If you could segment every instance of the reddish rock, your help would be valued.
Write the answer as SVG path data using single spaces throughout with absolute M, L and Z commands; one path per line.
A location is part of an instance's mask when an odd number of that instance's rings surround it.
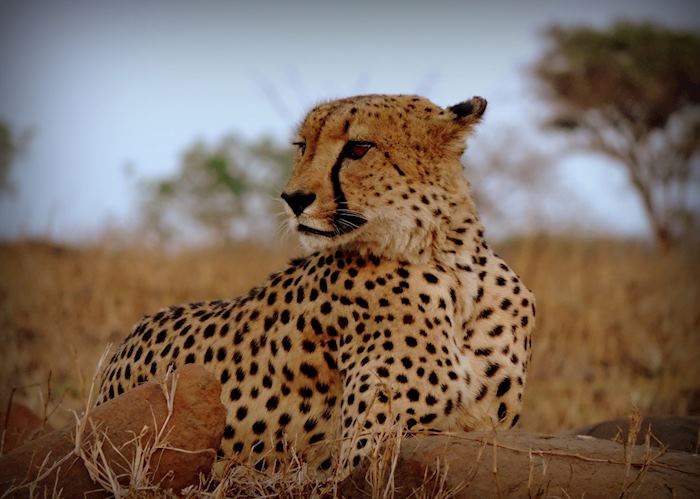
M 39 435 L 52 429 L 45 423 L 43 419 L 39 417 L 32 411 L 24 405 L 17 403 L 13 403 L 8 413 L 0 411 L 0 427 L 4 433 L 2 444 L 2 453 L 7 453 Z
M 225 423 L 225 410 L 220 401 L 220 385 L 213 375 L 200 366 L 188 365 L 178 370 L 173 410 L 164 432 L 167 449 L 156 450 L 151 457 L 152 482 L 177 491 L 190 484 L 196 484 L 200 473 L 208 474 L 221 440 Z M 128 487 L 131 476 L 123 470 L 125 465 L 133 460 L 139 439 L 142 447 L 153 443 L 156 430 L 162 428 L 168 416 L 168 408 L 163 388 L 160 384 L 151 382 L 140 386 L 111 401 L 96 408 L 90 414 L 86 432 L 82 440 L 84 450 L 98 439 L 107 437 L 110 441 L 103 444 L 105 460 L 118 475 L 121 486 Z M 40 477 L 40 486 L 62 491 L 62 497 L 82 497 L 85 492 L 103 489 L 92 480 L 82 460 L 74 453 L 76 426 L 72 425 L 40 437 L 0 458 L 0 495 L 14 484 L 25 483 Z M 44 470 L 68 455 L 58 469 L 54 469 L 46 476 L 40 476 L 42 462 L 48 456 Z M 113 495 L 104 491 L 100 493 L 91 493 L 89 497 L 107 497 Z M 27 488 L 16 491 L 15 497 L 25 497 Z

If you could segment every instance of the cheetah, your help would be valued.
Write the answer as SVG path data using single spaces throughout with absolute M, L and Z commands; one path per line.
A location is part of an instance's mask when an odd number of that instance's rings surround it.
M 99 397 L 101 403 L 185 363 L 201 363 L 220 380 L 227 419 L 218 457 L 252 465 L 261 470 L 276 469 L 293 448 L 314 472 L 348 474 L 373 448 L 372 433 L 398 426 L 408 430 L 461 431 L 512 428 L 519 421 L 536 307 L 532 293 L 487 243 L 461 162 L 466 140 L 484 114 L 488 102 L 478 96 L 444 109 L 419 96 L 366 95 L 325 102 L 310 111 L 298 128 L 293 144 L 297 148 L 292 174 L 282 194 L 291 227 L 308 253 L 239 298 L 174 306 L 144 318 L 118 348 L 103 371 Z

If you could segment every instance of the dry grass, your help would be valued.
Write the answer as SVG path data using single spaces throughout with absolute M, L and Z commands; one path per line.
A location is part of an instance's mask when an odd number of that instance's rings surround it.
M 537 294 L 538 320 L 522 428 L 534 431 L 553 432 L 627 414 L 636 406 L 643 413 L 700 414 L 700 283 L 700 264 L 690 248 L 663 254 L 641 244 L 607 241 L 529 239 L 498 245 L 500 251 Z M 170 254 L 151 249 L 110 250 L 103 248 L 73 249 L 38 243 L 16 243 L 0 247 L 0 327 L 4 358 L 0 365 L 0 401 L 6 402 L 13 387 L 20 387 L 13 396 L 41 414 L 50 413 L 60 400 L 64 409 L 80 409 L 88 395 L 89 377 L 106 344 L 119 342 L 142 315 L 174 303 L 235 296 L 283 265 L 293 252 L 251 247 L 200 250 Z M 59 408 L 49 418 L 55 426 L 70 421 L 70 412 Z
M 698 248 L 681 248 L 663 255 L 643 245 L 610 241 L 555 241 L 543 239 L 527 241 L 503 248 L 503 254 L 533 289 L 537 298 L 538 321 L 534 339 L 532 367 L 526 392 L 523 428 L 533 431 L 552 432 L 615 417 L 624 417 L 636 407 L 643 413 L 686 415 L 700 413 L 700 267 Z
M 696 249 L 686 248 L 663 254 L 641 244 L 620 241 L 558 240 L 541 238 L 521 240 L 497 245 L 502 255 L 519 272 L 537 296 L 538 322 L 522 422 L 523 429 L 550 433 L 632 413 L 670 413 L 680 415 L 700 414 L 700 275 Z M 70 410 L 84 407 L 96 361 L 107 343 L 120 341 L 140 316 L 174 303 L 234 296 L 259 282 L 267 274 L 283 265 L 294 250 L 278 251 L 252 247 L 194 250 L 175 254 L 149 249 L 65 248 L 49 244 L 24 242 L 0 246 L 0 328 L 3 346 L 0 368 L 0 403 L 8 400 L 10 393 L 58 426 L 71 421 Z M 271 478 L 241 466 L 229 472 L 225 481 L 192 491 L 192 496 L 224 497 L 280 493 L 287 497 L 333 495 L 333 483 L 315 484 L 304 479 L 303 463 L 292 464 L 283 475 Z M 367 479 L 377 483 L 376 497 L 391 497 L 390 481 L 400 439 L 387 438 L 386 453 L 375 456 Z M 440 490 L 447 497 L 453 492 Z
M 0 402 L 6 402 L 13 387 L 19 387 L 14 396 L 15 400 L 26 402 L 39 414 L 50 412 L 59 401 L 65 410 L 81 408 L 88 394 L 89 378 L 100 355 L 108 343 L 118 344 L 142 315 L 154 312 L 170 304 L 234 296 L 261 281 L 268 273 L 284 264 L 290 254 L 245 247 L 229 250 L 203 250 L 175 255 L 147 249 L 111 250 L 102 248 L 70 249 L 46 243 L 26 243 L 0 246 L 0 333 L 3 345 L 0 366 Z M 70 411 L 57 410 L 50 419 L 54 426 L 71 421 Z M 51 392 L 46 392 L 49 375 Z

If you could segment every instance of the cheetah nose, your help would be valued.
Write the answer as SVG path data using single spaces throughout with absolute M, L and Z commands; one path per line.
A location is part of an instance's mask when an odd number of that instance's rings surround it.
M 299 216 L 308 206 L 312 204 L 316 197 L 316 194 L 312 193 L 306 193 L 302 191 L 296 191 L 288 195 L 285 191 L 281 195 L 282 199 L 287 203 L 296 216 Z

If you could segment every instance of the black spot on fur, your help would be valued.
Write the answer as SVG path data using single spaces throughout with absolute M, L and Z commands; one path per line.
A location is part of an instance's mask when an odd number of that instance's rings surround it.
M 505 377 L 501 382 L 498 387 L 497 392 L 497 396 L 500 397 L 507 393 L 509 390 L 511 386 L 511 381 L 509 377 Z

